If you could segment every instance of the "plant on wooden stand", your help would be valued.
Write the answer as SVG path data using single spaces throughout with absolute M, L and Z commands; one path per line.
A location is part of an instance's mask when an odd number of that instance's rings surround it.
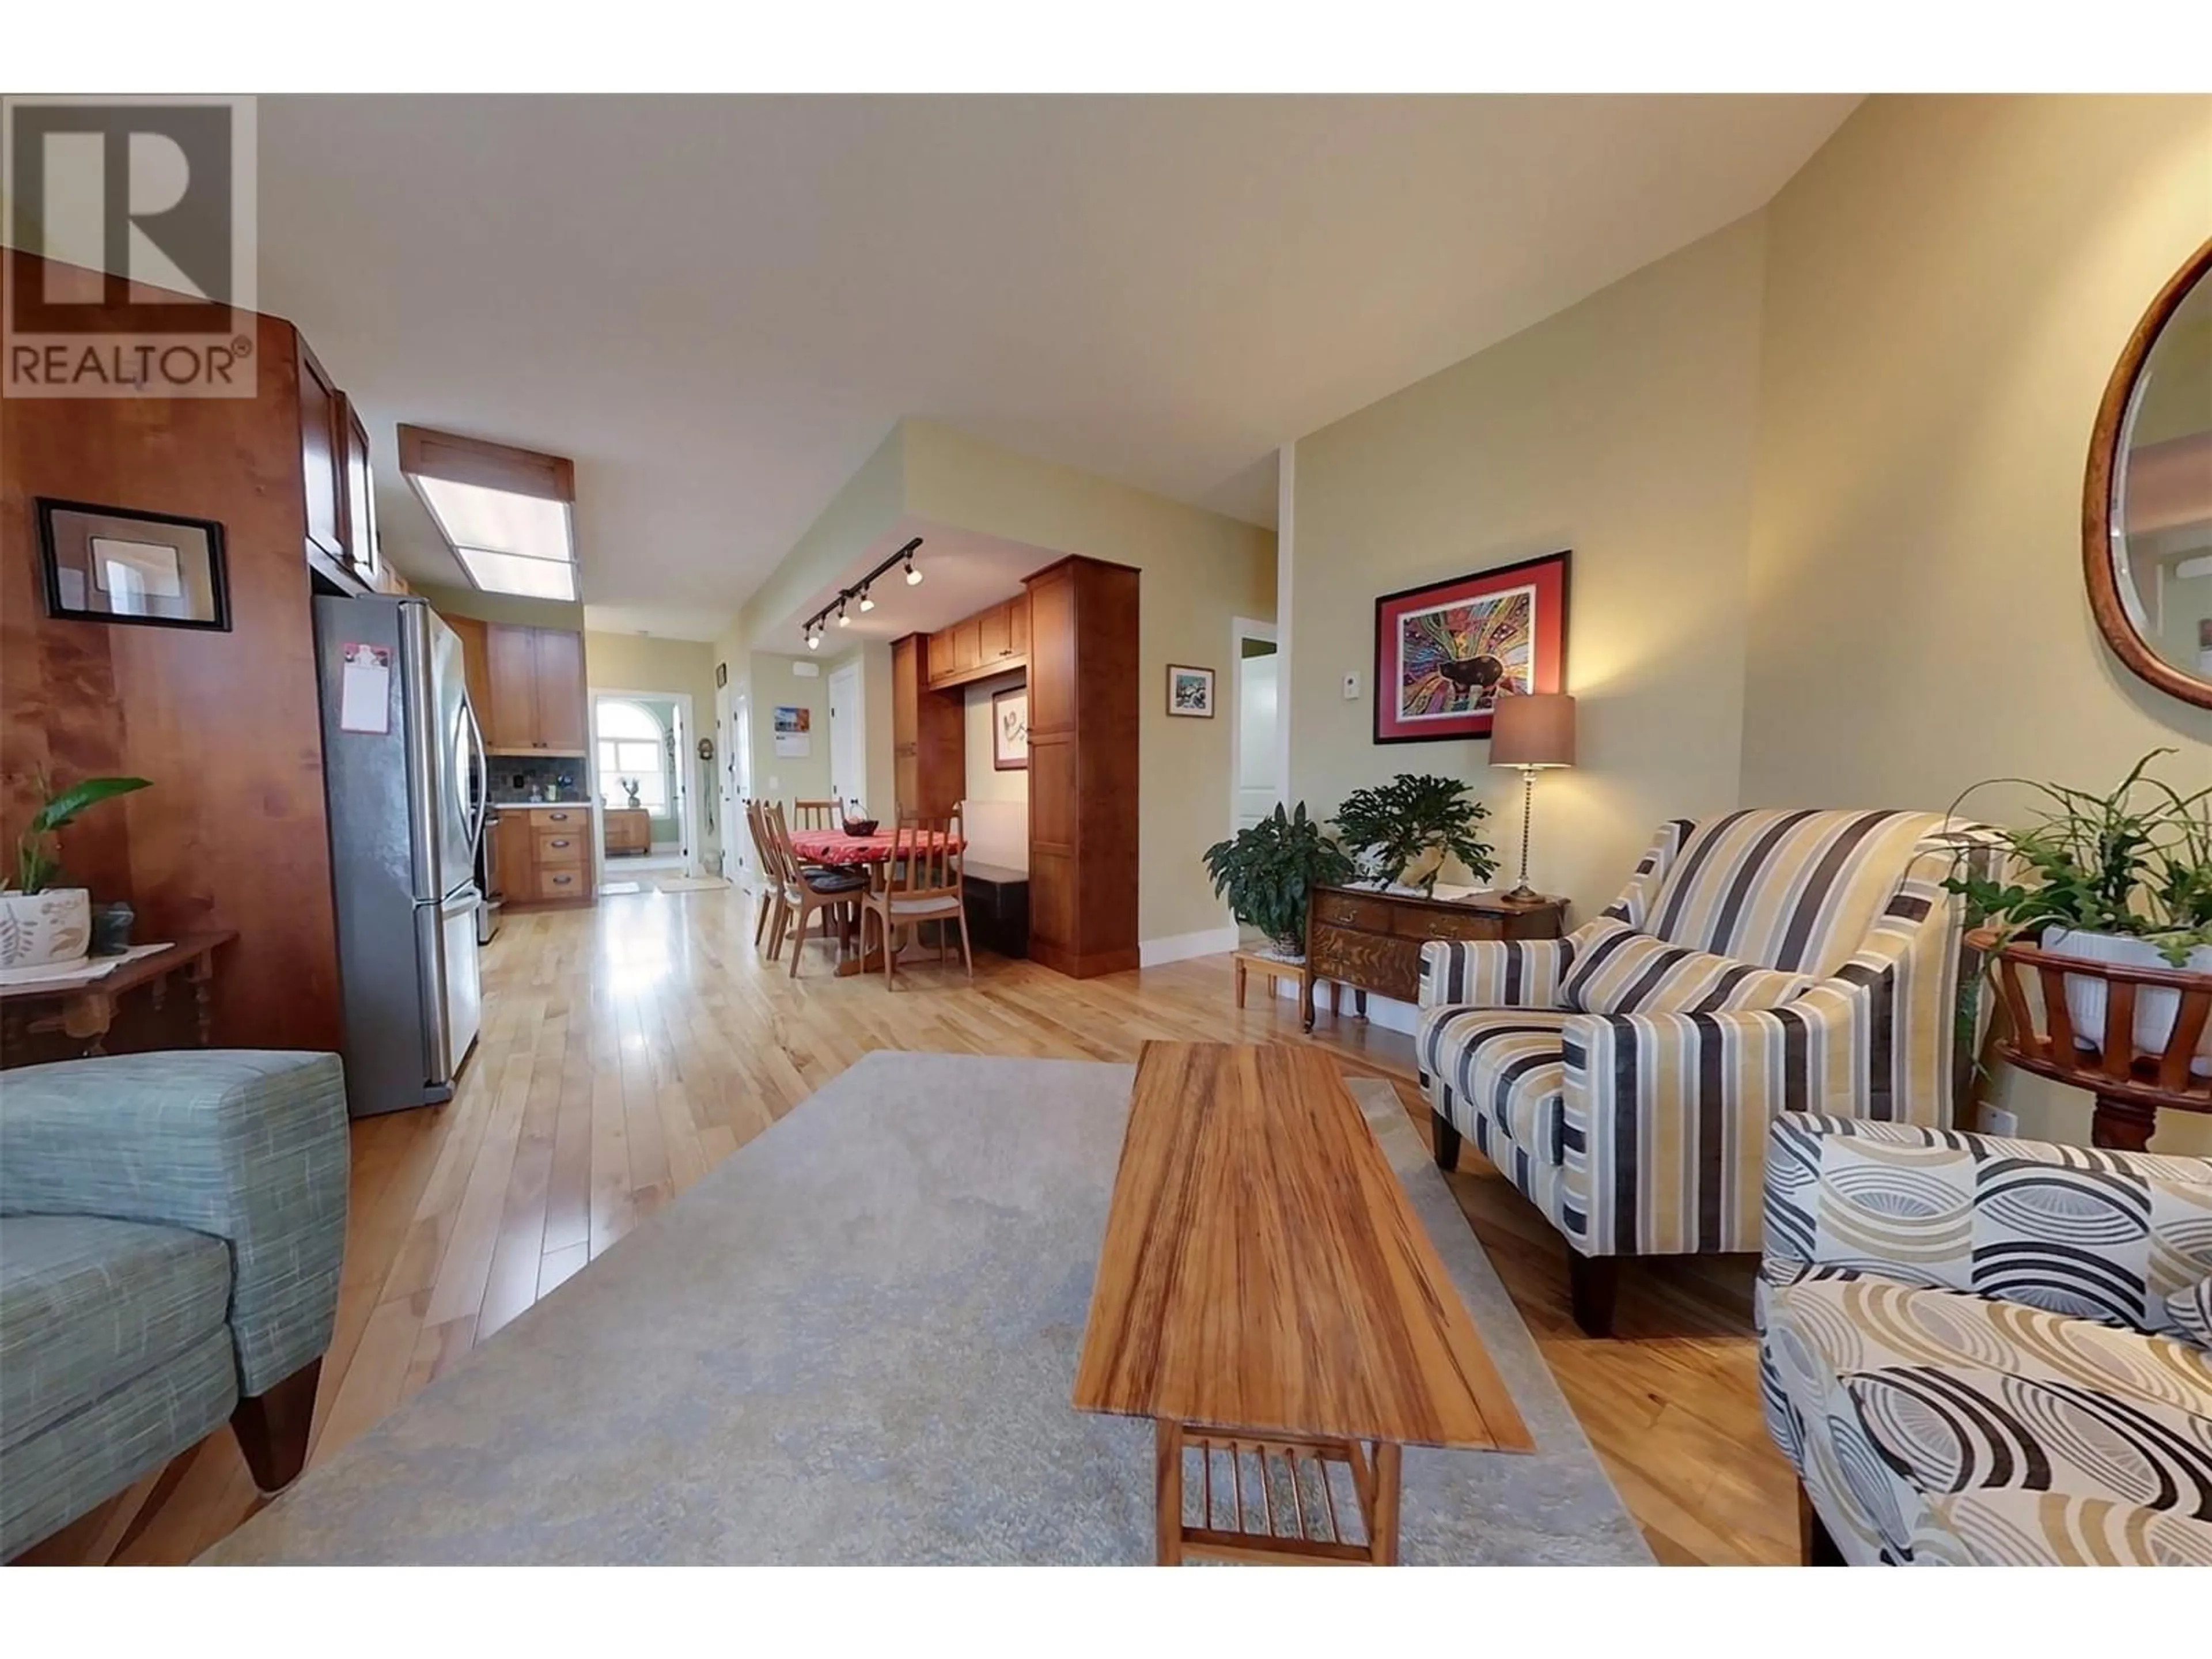
M 2161 748 L 2142 757 L 2115 787 L 2103 794 L 2044 781 L 2009 778 L 1988 780 L 1961 793 L 1952 812 L 1978 790 L 2003 783 L 2023 786 L 2049 803 L 2029 827 L 1994 831 L 2008 866 L 1991 875 L 1955 872 L 1945 886 L 1966 899 L 1970 923 L 1995 928 L 1999 946 L 2033 934 L 2043 951 L 2092 962 L 2169 967 L 2212 975 L 2212 786 L 2185 794 L 2149 772 L 2154 761 L 2176 751 Z M 2137 1000 L 2133 1037 L 2138 1050 L 2159 1053 L 2171 1036 L 2179 1006 L 2177 992 L 2153 989 Z M 2068 974 L 2065 982 L 2069 1018 L 2078 1033 L 2103 1031 L 2108 986 L 2100 975 Z M 2208 1030 L 2202 1053 L 2212 1060 L 2212 1030 Z
M 149 787 L 147 780 L 132 777 L 93 777 L 57 792 L 43 771 L 38 777 L 42 803 L 18 842 L 14 879 L 0 881 L 0 968 L 25 968 L 76 961 L 87 954 L 91 940 L 89 894 L 83 889 L 58 887 L 61 873 L 54 839 L 56 832 L 90 806 L 112 797 Z
M 1303 959 L 1308 896 L 1311 886 L 1342 883 L 1356 873 L 1352 860 L 1324 835 L 1320 820 L 1310 817 L 1303 802 L 1290 814 L 1279 804 L 1269 817 L 1208 848 L 1203 857 L 1217 896 L 1226 898 L 1237 920 L 1266 933 L 1278 955 L 1292 961 Z
M 1479 883 L 1495 873 L 1493 850 L 1476 832 L 1488 809 L 1469 797 L 1470 786 L 1462 781 L 1435 775 L 1401 774 L 1385 785 L 1355 790 L 1340 806 L 1334 820 L 1344 844 L 1359 853 L 1362 873 L 1378 883 L 1405 885 L 1431 895 L 1448 858 L 1456 858 Z

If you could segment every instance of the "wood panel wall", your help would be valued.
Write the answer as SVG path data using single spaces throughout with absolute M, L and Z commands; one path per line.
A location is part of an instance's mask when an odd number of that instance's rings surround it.
M 215 1039 L 225 1046 L 338 1049 L 342 1029 L 313 634 L 298 416 L 296 337 L 289 323 L 258 319 L 255 398 L 7 400 L 0 408 L 0 817 L 9 848 L 28 818 L 41 767 L 59 781 L 112 773 L 147 777 L 153 787 L 94 810 L 62 837 L 64 867 L 100 902 L 126 899 L 137 909 L 142 941 L 196 928 L 235 927 L 241 936 L 222 961 Z M 46 617 L 39 576 L 34 498 L 41 495 L 212 519 L 225 526 L 233 630 L 223 633 L 58 620 Z M 18 282 L 39 283 L 38 261 L 16 252 Z

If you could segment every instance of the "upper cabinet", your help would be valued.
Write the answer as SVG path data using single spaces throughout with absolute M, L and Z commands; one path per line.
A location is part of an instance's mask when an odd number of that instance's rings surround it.
M 582 635 L 573 631 L 490 623 L 484 626 L 483 653 L 489 699 L 479 713 L 487 747 L 495 751 L 585 754 L 586 748 L 587 718 L 585 665 Z
M 1029 599 L 1026 595 L 987 609 L 929 636 L 927 654 L 927 685 L 935 690 L 994 676 L 1025 665 L 1030 634 Z
M 298 337 L 300 434 L 305 516 L 305 551 L 308 557 L 349 574 L 373 591 L 385 587 L 378 551 L 370 446 L 367 427 L 349 397 L 338 388 L 302 337 Z
M 335 562 L 344 562 L 344 421 L 343 398 L 301 337 L 298 342 L 300 424 L 305 495 L 307 550 Z

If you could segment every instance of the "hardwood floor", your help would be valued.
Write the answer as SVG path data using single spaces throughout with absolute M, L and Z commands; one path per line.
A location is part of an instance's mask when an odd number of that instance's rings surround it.
M 887 994 L 879 977 L 836 980 L 814 945 L 797 981 L 754 955 L 746 895 L 726 890 L 612 896 L 591 909 L 513 915 L 486 954 L 484 1031 L 453 1103 L 356 1123 L 349 1235 L 335 1341 L 325 1364 L 310 1467 L 331 1456 L 866 1052 L 881 1048 L 1130 1061 L 1148 1037 L 1318 1042 L 1350 1070 L 1389 1076 L 1425 1133 L 1407 1037 L 1328 1015 L 1304 1038 L 1291 1001 L 1261 998 L 1235 1010 L 1226 956 L 1083 981 L 978 953 L 975 983 L 923 963 Z M 1564 1245 L 1528 1205 L 1468 1147 L 1450 1182 L 1591 1439 L 1662 1560 L 1741 1564 L 1796 1559 L 1794 1480 L 1760 1425 L 1749 1316 L 1750 1263 L 1738 1260 L 1629 1268 L 1614 1340 L 1585 1339 L 1568 1315 Z M 226 1429 L 31 1552 L 37 1562 L 185 1562 L 258 1507 L 240 1453 Z

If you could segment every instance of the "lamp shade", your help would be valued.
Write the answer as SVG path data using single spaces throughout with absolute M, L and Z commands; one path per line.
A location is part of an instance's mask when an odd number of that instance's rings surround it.
M 1536 768 L 1569 767 L 1576 763 L 1574 697 L 1564 693 L 1534 693 L 1502 696 L 1495 706 L 1489 758 L 1492 765 Z

